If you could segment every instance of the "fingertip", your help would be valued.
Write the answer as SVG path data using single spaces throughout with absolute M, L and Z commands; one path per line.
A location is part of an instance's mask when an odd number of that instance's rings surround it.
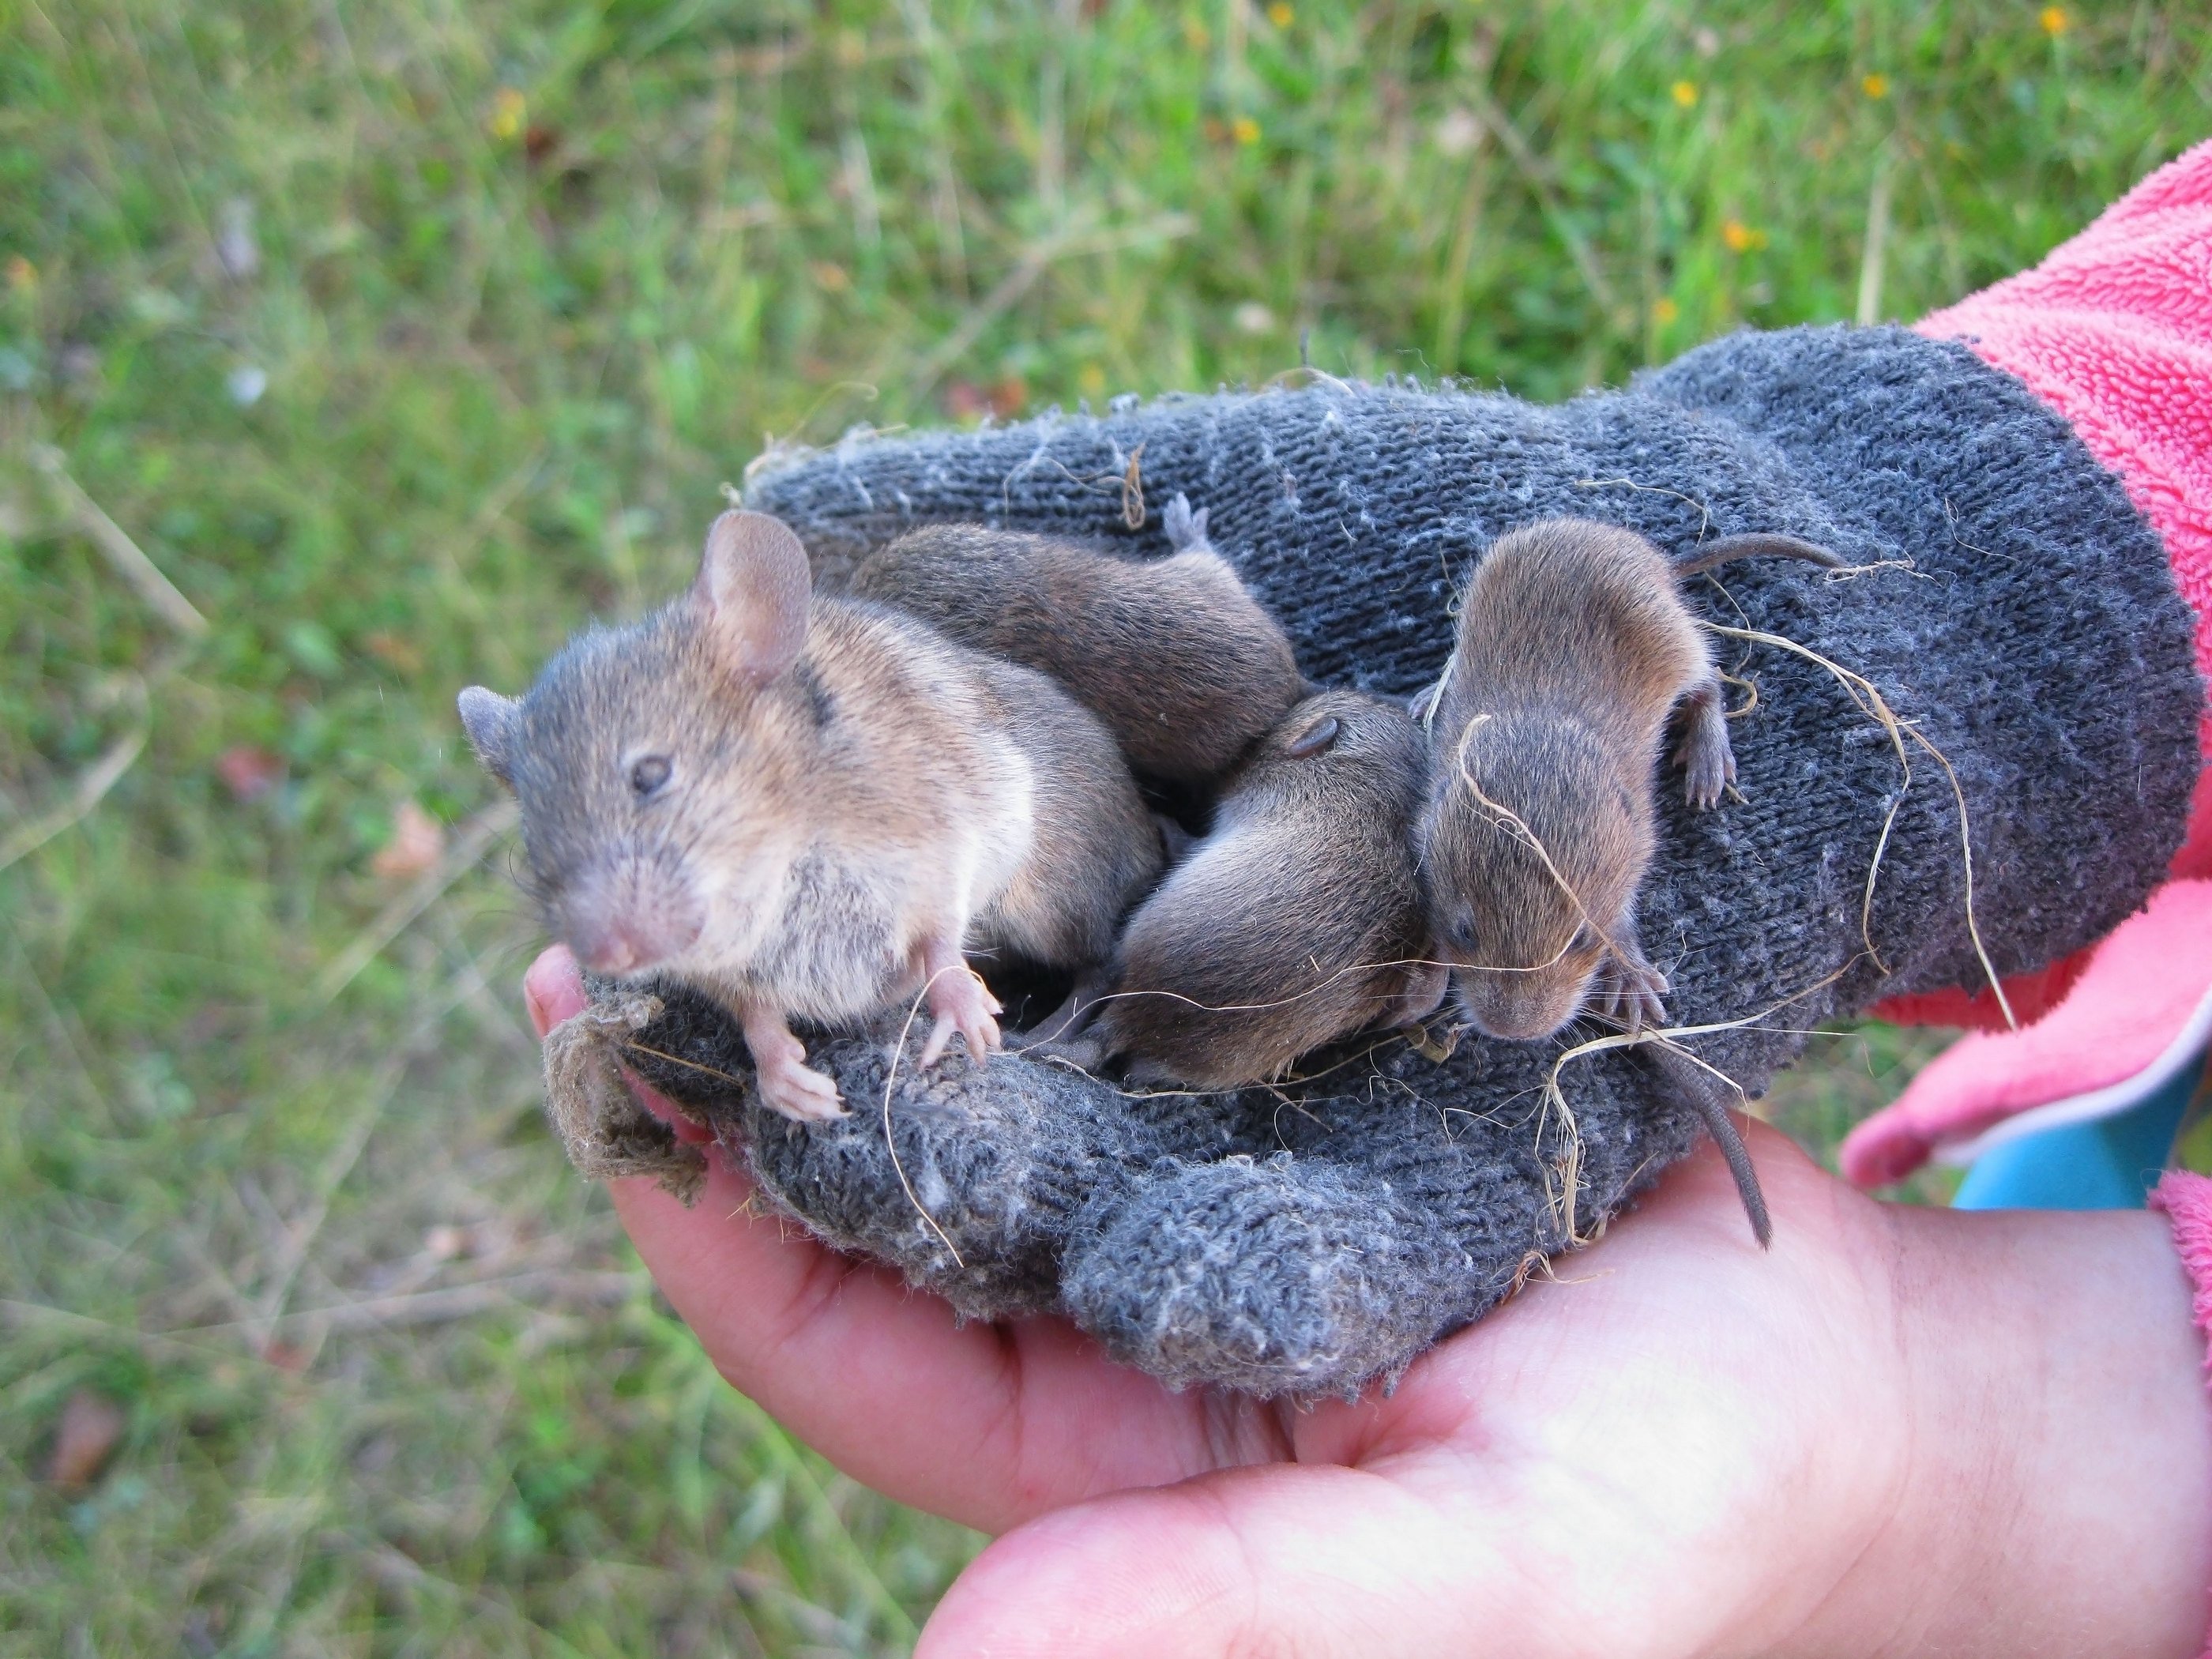
M 526 973 L 523 982 L 525 1000 L 531 1020 L 541 1042 L 554 1027 L 582 1010 L 588 1001 L 574 956 L 565 945 L 556 944 L 542 951 Z

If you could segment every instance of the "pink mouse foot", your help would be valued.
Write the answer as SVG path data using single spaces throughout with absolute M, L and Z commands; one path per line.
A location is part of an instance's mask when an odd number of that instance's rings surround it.
M 845 1115 L 847 1111 L 834 1079 L 805 1064 L 796 1054 L 761 1060 L 757 1066 L 757 1090 L 763 1103 L 785 1116 L 801 1121 L 829 1121 Z
M 834 1079 L 805 1064 L 805 1049 L 778 1012 L 754 1006 L 746 1010 L 742 1019 L 743 1030 L 756 1066 L 757 1085 L 763 1102 L 787 1117 L 802 1121 L 825 1121 L 844 1115 L 845 1109 Z
M 929 984 L 927 1000 L 937 1018 L 919 1060 L 924 1069 L 933 1065 L 945 1052 L 951 1036 L 957 1030 L 963 1038 L 970 1060 L 981 1066 L 989 1053 L 1002 1048 L 1001 1034 L 995 1016 L 1002 1007 L 975 974 L 963 963 L 935 973 Z

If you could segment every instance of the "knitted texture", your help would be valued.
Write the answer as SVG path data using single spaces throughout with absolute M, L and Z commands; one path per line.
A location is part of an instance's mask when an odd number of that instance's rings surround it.
M 1782 562 L 1748 561 L 1688 584 L 1692 608 L 1715 623 L 1781 636 L 1866 678 L 1954 771 L 1972 829 L 1975 919 L 1998 972 L 2031 970 L 2109 932 L 2160 878 L 2179 838 L 2196 769 L 2198 696 L 2189 623 L 2156 538 L 2057 415 L 1962 349 L 1893 330 L 1814 329 L 1729 337 L 1617 391 L 1553 407 L 1400 383 L 1182 398 L 964 434 L 849 439 L 827 453 L 770 458 L 748 496 L 799 530 L 830 588 L 859 554 L 919 522 L 965 520 L 1117 539 L 1138 553 L 1168 550 L 1156 519 L 1126 528 L 1123 482 L 1135 463 L 1149 503 L 1183 492 L 1210 513 L 1212 540 L 1284 623 L 1310 677 L 1401 696 L 1435 678 L 1449 648 L 1451 598 L 1482 549 L 1515 526 L 1565 513 L 1625 524 L 1676 553 L 1717 534 L 1777 530 L 1830 546 L 1862 569 L 1832 575 Z M 1632 1049 L 1580 1055 L 1546 1082 L 1577 1032 L 1540 1044 L 1431 1041 L 1369 1035 L 1305 1062 L 1300 1080 L 1216 1096 L 1136 1097 L 1066 1068 L 1011 1054 L 919 1073 L 897 1011 L 863 1032 L 807 1034 L 854 1111 L 829 1125 L 788 1123 L 750 1100 L 743 1042 L 706 999 L 661 986 L 668 1011 L 628 1053 L 641 1075 L 705 1114 L 775 1200 L 834 1245 L 882 1258 L 976 1317 L 1063 1310 L 1117 1357 L 1166 1379 L 1276 1393 L 1346 1392 L 1492 1307 L 1539 1261 L 1587 1237 L 1699 1136 L 1697 1115 Z M 1906 757 L 1830 670 L 1784 647 L 1723 635 L 1717 654 L 1758 700 L 1732 726 L 1743 799 L 1692 814 L 1671 775 L 1659 783 L 1661 848 L 1638 910 L 1646 949 L 1674 984 L 1669 1009 L 1688 1047 L 1758 1095 L 1817 1023 L 1893 993 L 1978 977 L 1953 784 L 1930 751 L 1905 738 Z
M 1980 357 L 2018 378 L 2068 420 L 2094 455 L 2117 476 L 2165 543 L 2180 592 L 2197 608 L 2199 670 L 2212 667 L 2212 143 L 2201 143 L 2161 168 L 2036 266 L 1923 320 L 1920 333 L 1965 338 Z M 2127 947 L 2069 959 L 2008 991 L 2023 1021 L 2051 1010 L 2050 1030 L 2009 1033 L 1993 998 L 1972 987 L 1884 1004 L 1876 1012 L 1908 1022 L 1975 1026 L 1984 1032 L 1922 1072 L 1894 1105 L 1858 1127 L 1843 1149 L 1844 1171 L 1862 1182 L 1897 1178 L 1938 1147 L 1956 1145 L 2009 1114 L 2094 1096 L 2116 1111 L 2128 1103 L 2128 1083 L 2184 1032 L 2193 1011 L 2212 994 L 2212 940 L 2181 884 L 2212 876 L 2212 769 L 2200 777 L 2191 830 L 2172 868 L 2175 902 L 2130 925 L 2136 937 Z M 2127 958 L 2157 964 L 2159 1013 L 2151 1017 Z M 2212 754 L 2212 708 L 2206 709 L 2199 738 Z M 2118 1027 L 2133 1030 L 2132 1040 L 2114 1043 L 2103 1039 Z

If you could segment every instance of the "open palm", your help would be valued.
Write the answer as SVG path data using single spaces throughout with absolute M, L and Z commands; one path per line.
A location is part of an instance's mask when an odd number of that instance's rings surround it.
M 1420 1357 L 1393 1391 L 1304 1407 L 1203 1390 L 1177 1394 L 1107 1358 L 1065 1320 L 957 1326 L 950 1307 L 748 1206 L 748 1181 L 715 1157 L 703 1200 L 689 1211 L 645 1181 L 615 1183 L 616 1205 L 647 1264 L 724 1376 L 851 1475 L 902 1501 L 1001 1535 L 956 1582 L 923 1635 L 921 1655 L 1155 1656 L 1242 1654 L 1682 1656 L 1717 1652 L 1912 1650 L 1944 1615 L 1896 1589 L 1947 1564 L 1918 1501 L 1948 1457 L 1966 1473 L 1937 1481 L 1953 1507 L 1994 1496 L 2016 1470 L 1982 1471 L 1954 1432 L 1934 1459 L 1923 1442 L 1930 1415 L 1973 1402 L 1929 1401 L 1921 1309 L 1899 1295 L 1915 1247 L 1902 1230 L 1958 1218 L 1905 1219 L 1822 1174 L 1779 1135 L 1760 1131 L 1753 1144 L 1778 1224 L 1771 1253 L 1753 1247 L 1727 1170 L 1710 1151 L 1670 1170 L 1633 1217 L 1486 1320 Z M 532 969 L 526 992 L 540 1032 L 583 1006 L 573 962 L 556 946 Z

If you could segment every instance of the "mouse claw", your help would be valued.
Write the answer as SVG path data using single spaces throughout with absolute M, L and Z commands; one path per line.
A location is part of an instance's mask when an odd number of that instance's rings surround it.
M 1700 751 L 1685 764 L 1685 793 L 1687 802 L 1694 810 L 1704 811 L 1716 807 L 1735 781 L 1735 769 L 1732 750 L 1721 750 L 1717 759 L 1711 748 Z
M 757 1073 L 757 1089 L 763 1103 L 786 1117 L 798 1121 L 828 1121 L 847 1115 L 836 1081 L 793 1056 L 759 1063 Z
M 1647 1025 L 1663 1026 L 1668 1018 L 1663 995 L 1670 988 L 1665 975 L 1640 956 L 1607 955 L 1591 986 L 1590 1011 L 1635 1036 Z
M 963 966 L 932 979 L 927 1000 L 937 1018 L 919 1060 L 924 1069 L 932 1066 L 945 1053 L 951 1036 L 956 1030 L 963 1036 L 970 1061 L 981 1066 L 989 1053 L 1003 1047 L 1000 1031 L 994 1016 L 1002 1011 L 1002 1005 L 993 996 L 979 976 Z

